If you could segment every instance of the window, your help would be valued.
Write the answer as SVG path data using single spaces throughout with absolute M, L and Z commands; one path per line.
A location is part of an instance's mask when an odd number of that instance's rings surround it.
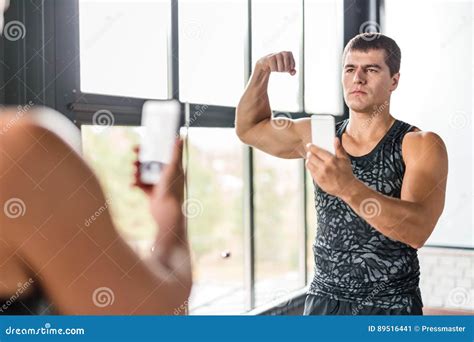
M 341 115 L 343 111 L 341 76 L 341 59 L 343 47 L 343 0 L 305 0 L 305 35 L 304 39 L 305 45 L 305 59 L 304 63 L 305 81 L 305 88 L 304 105 L 306 113 L 327 113 L 337 115 Z
M 300 112 L 303 108 L 301 92 L 302 72 L 302 60 L 301 56 L 302 38 L 302 2 L 293 0 L 252 0 L 252 62 L 253 66 L 262 57 L 268 54 L 283 51 L 291 51 L 295 59 L 297 73 L 293 76 L 287 73 L 272 73 L 268 91 L 270 103 L 273 110 L 280 111 Z
M 82 125 L 83 155 L 96 174 L 104 190 L 106 198 L 110 203 L 112 218 L 122 236 L 139 253 L 143 252 L 151 243 L 157 231 L 157 227 L 149 211 L 148 199 L 140 189 L 131 186 L 134 180 L 134 168 L 133 163 L 136 158 L 132 148 L 140 143 L 140 127 L 100 127 Z
M 188 230 L 194 264 L 193 272 L 194 284 L 190 301 L 190 314 L 237 314 L 245 311 L 244 302 L 245 297 L 244 284 L 243 237 L 244 232 L 242 217 L 243 206 L 242 146 L 233 129 L 215 128 L 190 128 L 188 134 L 188 149 L 189 157 L 187 171 L 188 182 L 187 203 Z
M 301 281 L 301 276 L 299 272 L 299 254 L 301 250 L 300 235 L 303 230 L 303 221 L 301 206 L 303 194 L 302 188 L 301 169 L 302 165 L 300 160 L 286 160 L 274 157 L 255 149 L 254 156 L 254 199 L 255 213 L 256 287 L 256 303 L 257 307 L 305 286 Z
M 170 1 L 158 0 L 121 1 L 109 0 L 79 0 L 80 64 L 80 83 L 82 92 L 87 93 L 155 99 L 168 99 L 168 40 L 170 13 Z
M 473 75 L 472 62 L 473 26 L 472 15 L 473 5 L 471 1 L 421 1 L 415 2 L 387 0 L 385 4 L 385 24 L 384 33 L 393 38 L 401 48 L 402 54 L 400 85 L 392 96 L 391 111 L 396 117 L 427 131 L 434 131 L 442 137 L 447 147 L 449 159 L 449 172 L 445 205 L 444 211 L 428 243 L 433 245 L 474 247 L 472 219 L 472 165 L 469 161 L 473 159 L 472 134 L 472 81 Z M 423 25 L 417 26 L 415 40 L 413 28 L 405 23 L 419 22 L 419 13 L 423 13 Z M 407 11 L 407 4 L 411 9 Z
M 246 28 L 246 1 L 236 0 L 229 0 L 223 1 L 219 0 L 179 0 L 179 42 L 180 56 L 179 60 L 180 74 L 180 100 L 184 102 L 209 104 L 209 105 L 236 106 L 243 91 L 245 83 L 244 52 L 244 36 Z

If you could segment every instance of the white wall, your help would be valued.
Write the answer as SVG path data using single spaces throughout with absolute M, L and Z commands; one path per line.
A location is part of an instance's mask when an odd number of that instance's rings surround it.
M 401 76 L 399 88 L 393 93 L 391 111 L 395 117 L 418 126 L 421 130 L 434 131 L 442 137 L 448 149 L 449 169 L 445 210 L 435 230 L 428 243 L 437 245 L 474 246 L 473 237 L 473 184 L 472 180 L 473 140 L 472 114 L 473 92 L 472 88 L 473 66 L 472 40 L 473 18 L 473 5 L 471 1 L 422 0 L 414 1 L 386 0 L 386 18 L 383 33 L 396 40 L 402 51 Z

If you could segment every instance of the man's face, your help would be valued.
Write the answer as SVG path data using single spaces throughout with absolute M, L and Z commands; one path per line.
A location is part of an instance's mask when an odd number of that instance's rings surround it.
M 397 87 L 400 74 L 398 73 L 390 77 L 390 71 L 384 60 L 385 54 L 385 50 L 371 50 L 364 52 L 355 50 L 353 51 L 348 51 L 343 64 L 342 79 L 345 101 L 348 107 L 356 112 L 371 113 L 381 105 L 389 101 L 391 93 Z

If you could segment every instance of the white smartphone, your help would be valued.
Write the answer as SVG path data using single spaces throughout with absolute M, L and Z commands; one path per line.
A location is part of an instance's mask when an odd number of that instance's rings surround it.
M 335 130 L 335 120 L 334 116 L 330 115 L 312 115 L 311 118 L 312 143 L 317 146 L 335 154 L 334 146 Z
M 156 184 L 159 180 L 161 172 L 165 165 L 171 161 L 174 144 L 179 133 L 180 120 L 181 116 L 181 104 L 176 100 L 155 100 L 145 102 L 142 111 L 142 117 L 141 124 L 143 127 L 139 156 L 140 166 L 140 179 L 143 184 Z

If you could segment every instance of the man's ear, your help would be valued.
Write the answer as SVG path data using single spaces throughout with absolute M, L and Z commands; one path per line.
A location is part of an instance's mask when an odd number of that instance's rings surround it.
M 390 88 L 391 91 L 397 90 L 395 89 L 398 87 L 400 76 L 400 72 L 397 73 L 392 76 L 392 84 Z

